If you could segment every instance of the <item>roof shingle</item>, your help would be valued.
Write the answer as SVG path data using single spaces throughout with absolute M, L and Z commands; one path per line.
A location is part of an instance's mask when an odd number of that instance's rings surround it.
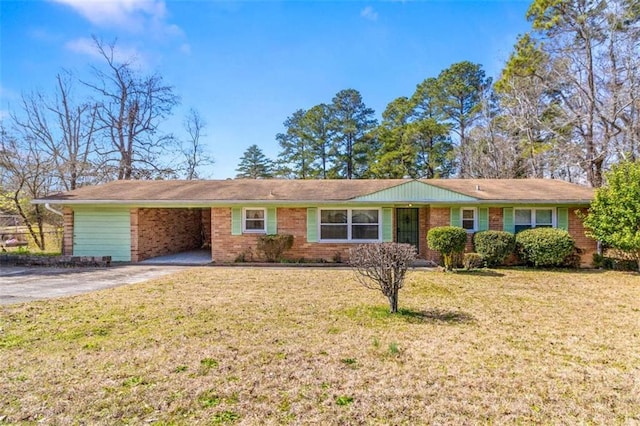
M 33 202 L 69 204 L 92 202 L 182 202 L 186 201 L 199 202 L 264 201 L 303 202 L 317 201 L 321 202 L 344 201 L 394 187 L 411 181 L 404 179 L 338 180 L 284 180 L 280 179 L 248 180 L 234 180 L 182 181 L 115 181 L 101 185 L 84 187 L 76 190 L 47 197 Z M 557 180 L 537 179 L 421 179 L 420 182 L 483 200 L 510 201 L 566 201 L 587 202 L 593 198 L 593 190 L 587 187 Z

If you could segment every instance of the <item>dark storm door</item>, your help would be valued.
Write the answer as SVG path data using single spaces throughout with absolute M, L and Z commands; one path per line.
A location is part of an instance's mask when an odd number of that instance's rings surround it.
M 418 213 L 419 209 L 415 208 L 396 208 L 396 221 L 397 228 L 396 241 L 399 243 L 406 243 L 414 245 L 418 253 L 419 251 L 419 226 Z

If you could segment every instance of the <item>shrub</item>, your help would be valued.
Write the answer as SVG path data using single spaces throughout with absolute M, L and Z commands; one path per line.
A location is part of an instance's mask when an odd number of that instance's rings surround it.
M 429 248 L 438 252 L 442 255 L 444 264 L 446 270 L 452 270 L 454 263 L 454 254 L 463 252 L 465 248 L 467 240 L 467 232 L 461 227 L 444 226 L 442 227 L 435 227 L 429 230 L 427 236 L 427 240 Z
M 268 262 L 275 262 L 281 260 L 282 254 L 287 250 L 291 248 L 293 244 L 293 235 L 287 234 L 269 234 L 258 237 L 257 249 L 264 254 Z
M 364 244 L 353 247 L 349 251 L 349 264 L 357 273 L 357 278 L 360 283 L 367 288 L 380 290 L 388 299 L 391 313 L 398 313 L 398 291 L 403 287 L 405 275 L 409 267 L 416 257 L 416 251 L 414 246 L 410 244 L 390 243 L 377 243 L 375 244 Z
M 473 269 L 477 269 L 483 267 L 485 263 L 483 256 L 478 253 L 465 253 L 463 259 L 463 265 L 465 269 L 469 270 Z
M 637 264 L 635 260 L 626 259 L 618 257 L 612 256 L 607 256 L 594 253 L 593 258 L 593 267 L 600 269 L 612 270 L 627 271 L 640 271 Z
M 516 244 L 519 255 L 526 263 L 537 267 L 546 266 L 560 266 L 564 264 L 566 258 L 574 252 L 575 246 L 574 241 L 567 231 L 553 228 L 537 228 L 523 231 L 516 235 Z
M 479 232 L 474 235 L 474 250 L 483 257 L 488 266 L 493 266 L 500 265 L 515 249 L 515 236 L 509 232 L 488 230 Z

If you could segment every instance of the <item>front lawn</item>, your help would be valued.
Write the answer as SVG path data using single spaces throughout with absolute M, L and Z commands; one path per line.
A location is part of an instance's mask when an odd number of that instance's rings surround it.
M 407 285 L 400 293 L 401 315 L 389 316 L 383 295 L 359 286 L 350 270 L 285 268 L 233 268 L 198 268 L 153 281 L 65 299 L 1 307 L 0 340 L 0 422 L 58 424 L 408 424 L 560 424 L 634 424 L 640 422 L 640 275 L 615 272 L 553 272 L 502 270 L 473 273 L 409 272 Z

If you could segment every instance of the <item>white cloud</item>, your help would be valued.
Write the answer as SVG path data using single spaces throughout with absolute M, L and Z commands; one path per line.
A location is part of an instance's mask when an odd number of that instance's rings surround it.
M 128 30 L 133 33 L 152 30 L 157 31 L 164 35 L 183 35 L 182 31 L 177 25 L 166 23 L 167 15 L 166 3 L 162 0 L 50 0 L 70 7 L 89 21 L 94 24 L 101 27 L 115 27 Z
M 377 21 L 378 17 L 378 13 L 374 11 L 373 7 L 369 6 L 367 6 L 360 12 L 360 16 L 371 21 Z
M 97 59 L 104 59 L 99 52 L 93 39 L 89 38 L 79 38 L 66 42 L 64 47 L 73 52 L 77 53 Z M 122 63 L 129 62 L 137 66 L 142 67 L 146 67 L 146 61 L 143 55 L 137 50 L 131 47 L 125 47 L 117 44 L 114 49 L 114 58 L 115 62 Z

